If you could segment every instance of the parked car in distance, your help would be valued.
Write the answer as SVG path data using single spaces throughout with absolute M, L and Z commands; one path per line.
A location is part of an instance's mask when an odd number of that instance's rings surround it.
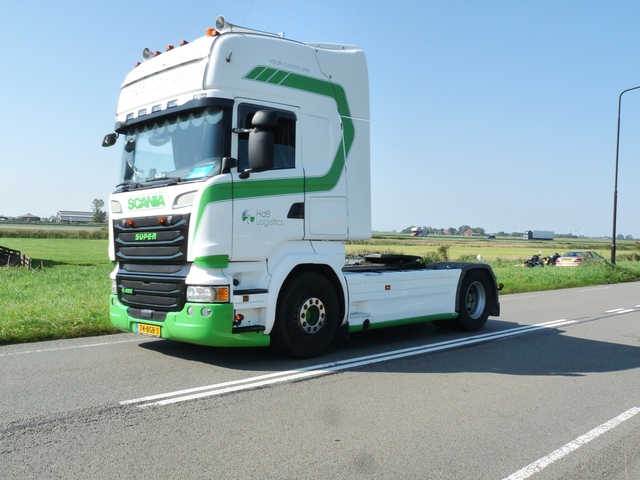
M 572 267 L 579 266 L 586 262 L 590 262 L 594 261 L 601 262 L 608 262 L 606 259 L 596 252 L 588 250 L 573 250 L 565 253 L 556 259 L 555 266 L 561 266 Z

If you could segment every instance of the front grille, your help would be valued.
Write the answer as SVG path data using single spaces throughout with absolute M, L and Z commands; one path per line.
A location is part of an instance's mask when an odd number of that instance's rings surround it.
M 184 277 L 168 278 L 145 278 L 117 275 L 118 294 L 120 302 L 129 307 L 137 309 L 142 309 L 166 311 L 177 311 L 183 309 L 185 302 L 185 286 Z
M 116 260 L 129 262 L 178 263 L 186 261 L 188 239 L 189 214 L 181 215 L 135 218 L 127 220 L 114 220 L 113 225 Z
M 189 214 L 181 215 L 134 218 L 113 221 L 114 241 L 116 259 L 119 263 L 119 269 L 116 278 L 120 303 L 129 307 L 129 314 L 137 318 L 148 318 L 160 321 L 164 320 L 167 311 L 179 311 L 184 307 L 186 294 L 185 279 L 188 273 L 187 254 L 188 240 Z

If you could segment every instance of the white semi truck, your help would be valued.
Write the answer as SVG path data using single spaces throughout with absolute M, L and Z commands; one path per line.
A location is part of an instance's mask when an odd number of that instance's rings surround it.
M 205 36 L 161 53 L 145 49 L 141 62 L 125 77 L 117 104 L 115 133 L 105 136 L 103 147 L 123 143 L 121 179 L 109 201 L 110 236 L 108 253 L 115 267 L 111 274 L 110 319 L 121 330 L 209 346 L 274 346 L 287 355 L 302 358 L 321 354 L 338 334 L 425 321 L 470 332 L 482 328 L 489 315 L 499 316 L 498 290 L 492 269 L 486 264 L 449 262 L 424 265 L 415 256 L 373 255 L 347 266 L 345 242 L 371 238 L 368 72 L 364 53 L 355 46 L 296 42 L 271 34 L 231 25 L 221 16 Z
M 523 237 L 524 240 L 554 240 L 554 233 L 555 232 L 551 231 L 529 230 L 524 232 Z

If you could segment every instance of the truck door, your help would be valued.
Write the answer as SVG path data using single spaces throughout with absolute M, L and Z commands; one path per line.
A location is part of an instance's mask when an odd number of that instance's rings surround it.
M 289 110 L 251 103 L 239 103 L 235 114 L 235 125 L 239 132 L 235 135 L 237 142 L 234 146 L 239 167 L 233 172 L 233 237 L 232 260 L 237 261 L 263 260 L 269 257 L 273 251 L 287 241 L 302 240 L 304 233 L 304 174 L 300 157 L 300 149 L 296 142 L 298 125 L 295 109 Z M 242 172 L 249 169 L 248 154 L 248 142 L 249 134 L 245 130 L 252 128 L 251 121 L 257 110 L 274 110 L 277 114 L 277 125 L 274 132 L 275 154 L 273 169 L 260 172 L 251 172 L 248 178 L 240 178 Z

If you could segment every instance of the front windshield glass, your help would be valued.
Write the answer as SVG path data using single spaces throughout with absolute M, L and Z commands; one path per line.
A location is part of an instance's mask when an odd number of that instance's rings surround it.
M 126 132 L 121 179 L 122 185 L 137 184 L 143 186 L 147 183 L 169 181 L 195 181 L 219 174 L 222 154 L 223 122 L 223 113 L 221 108 L 208 108 L 201 110 L 184 112 L 162 118 L 135 126 Z

